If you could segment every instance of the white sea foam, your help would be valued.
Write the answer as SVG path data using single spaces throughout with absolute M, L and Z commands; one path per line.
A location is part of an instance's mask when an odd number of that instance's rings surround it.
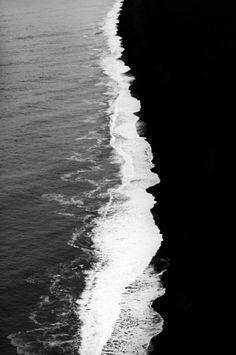
M 85 173 L 87 173 L 87 170 L 83 169 L 82 169 L 75 171 L 64 174 L 61 176 L 61 180 L 65 181 L 66 182 L 71 181 L 69 182 L 73 182 L 81 180 L 81 176 Z
M 49 194 L 44 194 L 43 193 L 42 198 L 47 200 L 48 201 L 55 201 L 59 203 L 60 205 L 65 206 L 74 205 L 78 207 L 84 205 L 84 202 L 76 197 L 78 196 L 73 196 L 69 198 L 65 197 L 63 194 L 51 193 Z
M 102 138 L 100 134 L 98 132 L 94 131 L 91 131 L 87 134 L 82 136 L 75 139 L 76 141 L 87 140 L 85 141 L 90 140 L 94 140 L 98 142 L 99 143 L 101 143 L 102 142 L 104 138 Z M 100 103 L 101 105 L 104 103 Z
M 60 212 L 55 212 L 59 215 L 61 215 L 67 217 L 74 217 L 76 216 L 72 213 Z
M 135 281 L 135 282 L 128 286 L 123 294 L 120 304 L 121 311 L 118 319 L 115 325 L 111 336 L 109 340 L 103 348 L 102 355 L 109 354 L 120 355 L 118 354 L 137 355 L 146 354 L 147 347 L 148 349 L 150 337 L 154 336 L 158 333 L 162 331 L 163 323 L 162 318 L 150 307 L 154 293 L 156 297 L 162 296 L 165 292 L 160 283 L 160 277 L 153 269 L 150 265 Z
M 80 248 L 80 247 L 76 245 L 76 241 L 81 237 L 84 235 L 85 235 L 86 229 L 87 228 L 83 227 L 81 229 L 76 231 L 72 234 L 72 238 L 68 241 L 68 245 L 73 246 L 75 248 Z
M 89 163 L 88 162 L 93 164 L 93 170 L 100 170 L 101 168 L 97 165 L 96 164 L 96 160 L 90 157 L 86 159 L 85 158 L 81 153 L 74 152 L 70 157 L 66 158 L 67 160 L 72 161 L 85 163 Z M 90 138 L 86 138 L 86 136 L 84 136 L 79 139 L 75 139 L 78 140 L 83 140 L 92 139 Z M 81 171 L 85 172 L 88 170 L 82 170 Z
M 84 160 L 84 156 L 83 158 L 82 154 L 75 152 L 74 153 L 74 154 L 68 158 L 66 159 L 68 160 L 80 162 L 83 162 Z
M 140 104 L 138 100 L 131 96 L 129 88 L 132 78 L 124 74 L 130 69 L 119 59 L 122 52 L 121 41 L 117 34 L 118 15 L 122 5 L 122 1 L 118 0 L 108 15 L 103 28 L 108 40 L 109 51 L 102 60 L 102 68 L 110 79 L 108 90 L 109 100 L 110 129 L 111 137 L 110 143 L 121 164 L 121 171 L 122 183 L 117 188 L 109 190 L 110 199 L 107 205 L 103 207 L 101 216 L 97 220 L 92 232 L 94 245 L 98 260 L 93 269 L 88 272 L 86 279 L 86 287 L 81 297 L 78 301 L 78 315 L 82 323 L 80 332 L 81 342 L 79 354 L 84 355 L 119 354 L 137 354 L 135 349 L 131 353 L 130 344 L 137 344 L 142 351 L 138 354 L 146 354 L 149 338 L 161 330 L 161 319 L 150 307 L 151 302 L 163 292 L 159 292 L 159 276 L 150 271 L 150 261 L 160 246 L 162 239 L 158 228 L 155 224 L 151 211 L 155 203 L 154 197 L 145 190 L 159 182 L 158 176 L 150 170 L 153 166 L 151 149 L 146 139 L 138 135 L 136 125 L 138 118 L 134 113 L 140 110 Z M 132 316 L 136 315 L 136 322 L 127 334 L 121 330 Z M 132 301 L 132 297 L 126 297 L 126 288 L 136 282 L 135 292 L 131 292 L 137 302 Z M 137 303 L 145 317 L 141 320 L 137 314 Z M 119 338 L 121 344 L 118 348 L 114 336 Z M 137 282 L 141 276 L 142 282 Z M 148 285 L 148 292 L 144 293 Z M 145 322 L 145 330 L 142 329 Z

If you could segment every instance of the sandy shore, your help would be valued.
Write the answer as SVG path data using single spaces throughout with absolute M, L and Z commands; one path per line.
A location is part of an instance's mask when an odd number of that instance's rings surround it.
M 156 258 L 156 268 L 168 268 L 161 281 L 166 289 L 166 295 L 154 302 L 154 306 L 164 319 L 164 330 L 155 341 L 155 354 L 196 354 L 205 338 L 209 340 L 208 331 L 214 311 L 211 301 L 215 288 L 215 275 L 219 265 L 214 253 L 218 242 L 219 224 L 222 214 L 222 207 L 219 202 L 225 172 L 222 165 L 223 149 L 223 131 L 229 122 L 231 111 L 235 111 L 233 101 L 233 93 L 230 88 L 234 81 L 235 43 L 235 22 L 233 9 L 225 2 L 219 7 L 215 2 L 207 1 L 185 1 L 185 5 L 177 6 L 176 2 L 147 0 L 125 0 L 120 18 L 119 33 L 122 37 L 125 50 L 124 58 L 136 79 L 133 86 L 133 92 L 141 101 L 141 118 L 146 124 L 146 135 L 153 149 L 155 168 L 162 182 L 152 189 L 157 201 L 153 213 L 157 224 L 163 233 L 164 242 Z M 232 181 L 229 178 L 227 187 L 230 195 Z

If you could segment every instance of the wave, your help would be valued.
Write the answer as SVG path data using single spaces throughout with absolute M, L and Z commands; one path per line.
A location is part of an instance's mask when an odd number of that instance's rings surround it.
M 96 256 L 98 260 L 87 274 L 85 290 L 77 301 L 78 307 L 77 313 L 82 325 L 79 333 L 81 340 L 79 354 L 84 355 L 121 354 L 132 354 L 129 344 L 139 344 L 140 354 L 146 354 L 149 341 L 151 337 L 161 331 L 162 325 L 162 318 L 151 309 L 151 302 L 162 293 L 159 282 L 155 282 L 159 276 L 151 271 L 150 262 L 161 244 L 162 238 L 158 228 L 155 224 L 151 211 L 155 203 L 154 197 L 146 191 L 147 188 L 160 182 L 157 175 L 150 170 L 153 168 L 151 147 L 144 137 L 140 137 L 137 131 L 138 118 L 135 114 L 140 110 L 140 103 L 136 98 L 132 97 L 129 88 L 133 79 L 130 75 L 126 75 L 129 69 L 120 58 L 123 50 L 120 38 L 117 34 L 118 17 L 122 6 L 123 1 L 119 0 L 115 2 L 104 23 L 103 30 L 107 38 L 109 50 L 102 59 L 101 65 L 105 73 L 110 79 L 108 84 L 109 106 L 107 112 L 110 117 L 110 144 L 121 165 L 121 184 L 117 187 L 109 190 L 109 201 L 101 210 L 101 216 L 95 221 L 95 225 L 91 233 Z M 138 297 L 138 302 L 146 318 L 142 321 L 136 315 L 136 323 L 130 332 L 126 334 L 124 330 L 131 316 L 124 309 L 129 309 L 134 313 L 132 298 L 126 296 L 127 288 L 136 282 L 135 292 L 130 292 Z M 117 347 L 117 336 L 122 344 Z M 148 295 L 144 293 L 148 284 Z M 141 330 L 145 321 L 145 331 Z M 142 282 L 137 281 L 141 276 Z
M 155 291 L 155 297 L 160 297 L 165 293 L 160 283 L 160 275 L 156 274 L 151 265 L 149 266 L 140 277 L 137 278 L 135 282 L 128 286 L 123 294 L 120 304 L 121 311 L 110 338 L 103 349 L 102 354 L 126 354 L 132 355 L 143 354 L 145 350 L 151 348 L 149 345 L 149 339 L 162 331 L 163 325 L 163 320 L 150 306 Z

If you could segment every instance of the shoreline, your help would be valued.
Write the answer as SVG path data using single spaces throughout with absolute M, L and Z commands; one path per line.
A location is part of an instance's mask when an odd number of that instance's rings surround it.
M 79 352 L 83 354 L 98 354 L 118 351 L 117 344 L 120 352 L 128 354 L 145 354 L 151 337 L 157 333 L 153 329 L 153 323 L 158 327 L 159 332 L 162 328 L 162 318 L 149 306 L 163 291 L 159 284 L 159 275 L 154 272 L 153 267 L 149 265 L 153 257 L 160 246 L 162 238 L 152 216 L 151 210 L 155 203 L 155 199 L 146 189 L 160 182 L 159 177 L 151 171 L 153 166 L 150 146 L 144 137 L 139 136 L 137 128 L 138 116 L 134 113 L 140 110 L 140 102 L 130 93 L 130 85 L 133 78 L 125 74 L 129 69 L 121 58 L 123 49 L 117 31 L 118 20 L 123 0 L 116 0 L 103 23 L 102 29 L 107 41 L 107 49 L 101 57 L 100 66 L 108 78 L 107 89 L 109 107 L 106 112 L 110 119 L 110 145 L 113 149 L 113 159 L 120 164 L 120 184 L 108 190 L 109 200 L 100 210 L 101 214 L 95 221 L 91 236 L 97 261 L 86 276 L 86 286 L 81 296 L 77 301 L 79 319 L 82 325 L 80 333 L 81 341 Z
M 163 242 L 154 259 L 157 272 L 166 269 L 160 281 L 166 290 L 165 295 L 153 302 L 153 307 L 160 314 L 164 321 L 163 331 L 153 340 L 154 348 L 151 354 L 195 354 L 210 345 L 209 327 L 213 326 L 215 314 L 213 304 L 216 273 L 214 269 L 217 265 L 215 250 L 221 237 L 219 224 L 223 213 L 219 205 L 218 196 L 224 176 L 222 164 L 224 108 L 228 113 L 233 106 L 232 93 L 229 92 L 230 72 L 234 64 L 235 55 L 231 54 L 230 39 L 227 35 L 227 26 L 233 26 L 228 30 L 234 33 L 235 29 L 230 21 L 230 8 L 215 5 L 209 1 L 201 2 L 196 6 L 191 1 L 183 7 L 168 2 L 149 0 L 125 0 L 119 18 L 118 32 L 121 37 L 124 50 L 122 58 L 129 67 L 135 79 L 132 85 L 132 95 L 141 101 L 140 119 L 145 122 L 146 130 L 144 134 L 152 148 L 155 168 L 153 170 L 160 178 L 160 184 L 149 189 L 157 201 L 152 213 L 163 237 Z M 224 58 L 225 53 L 230 56 L 230 61 Z

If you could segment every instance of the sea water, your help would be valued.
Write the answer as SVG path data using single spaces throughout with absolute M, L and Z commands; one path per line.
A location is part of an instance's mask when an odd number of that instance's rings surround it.
M 121 40 L 117 34 L 118 15 L 123 1 L 99 0 L 55 0 L 43 1 L 11 0 L 1 2 L 1 88 L 1 150 L 2 160 L 1 191 L 2 216 L 1 221 L 1 279 L 2 331 L 3 338 L 1 353 L 8 354 L 145 354 L 151 337 L 162 330 L 162 319 L 151 307 L 151 302 L 163 293 L 159 279 L 150 263 L 161 243 L 161 236 L 150 212 L 155 203 L 154 197 L 145 190 L 160 181 L 153 171 L 151 148 L 146 139 L 138 134 L 138 121 L 139 101 L 132 97 L 129 89 L 133 78 L 127 73 L 129 69 L 121 59 L 122 50 Z

